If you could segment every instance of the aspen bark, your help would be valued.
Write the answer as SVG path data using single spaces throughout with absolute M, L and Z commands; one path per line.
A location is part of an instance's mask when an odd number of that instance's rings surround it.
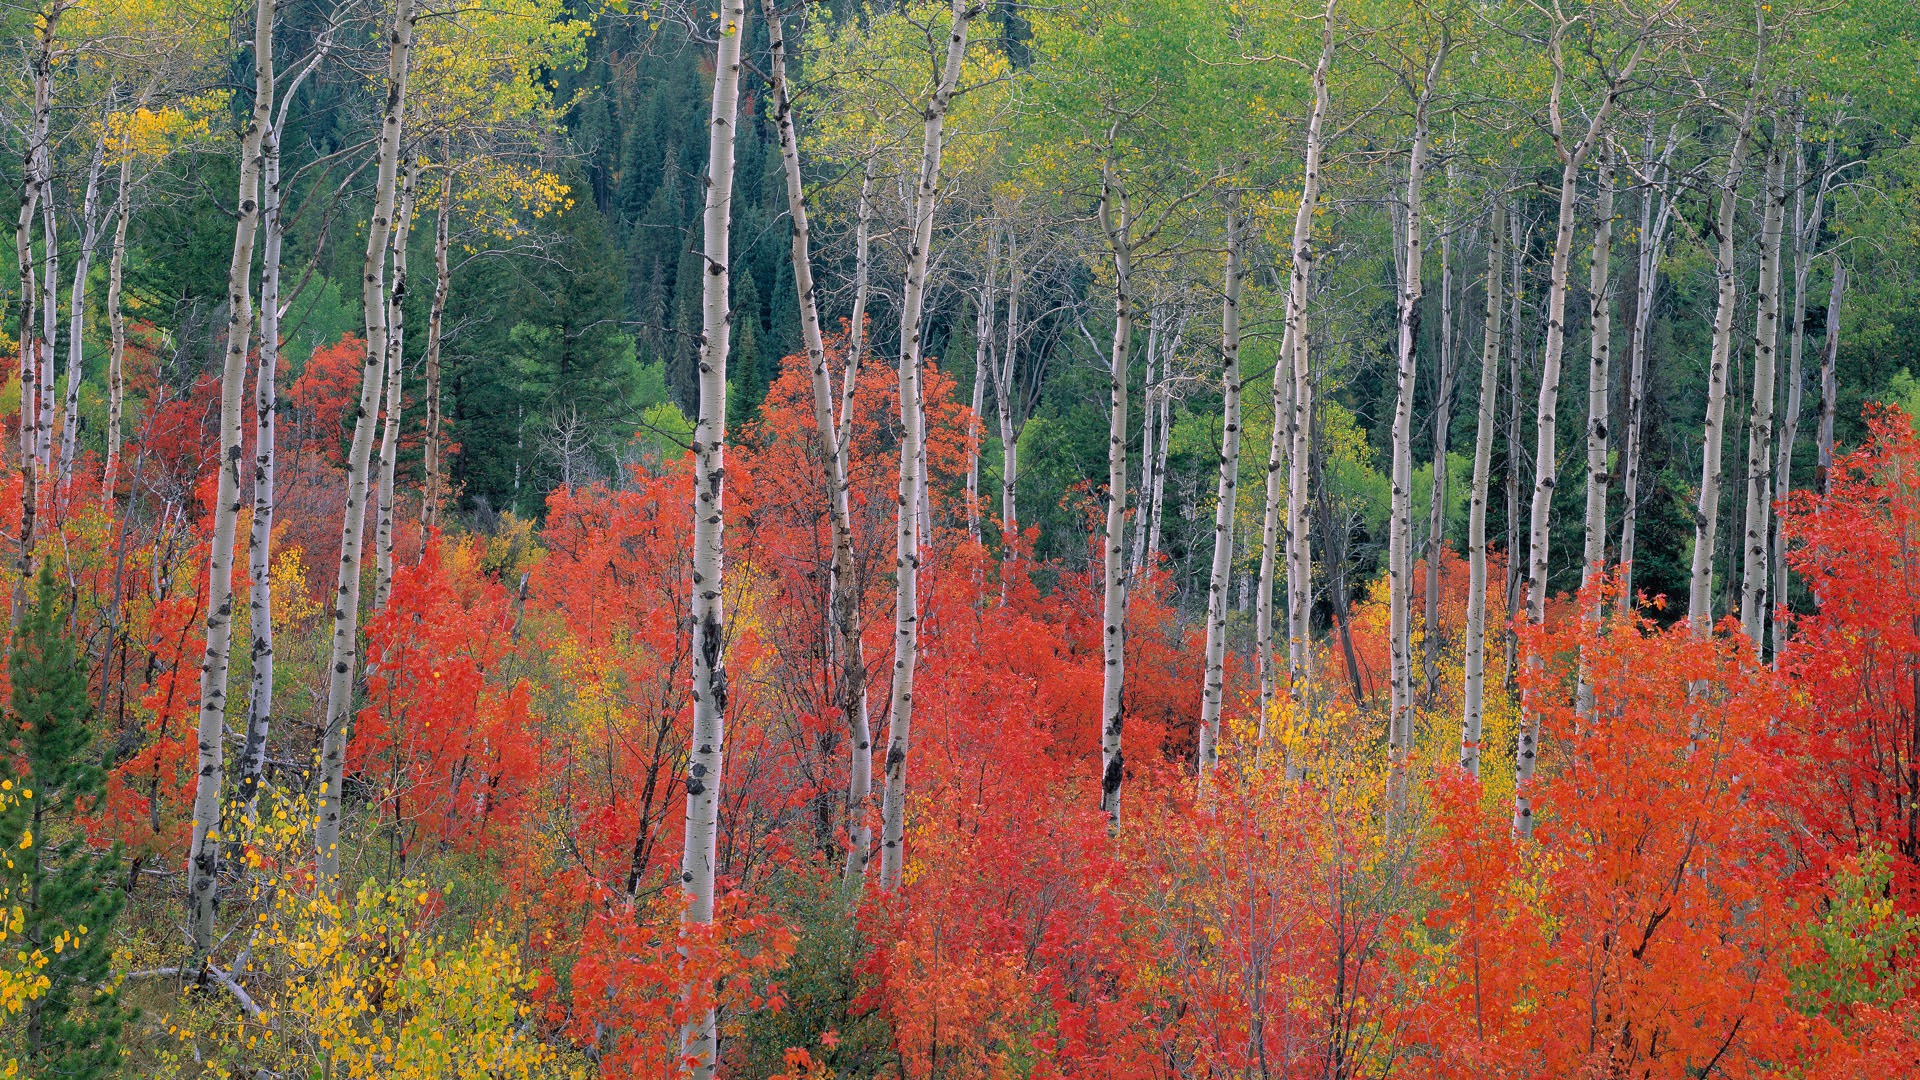
M 1389 623 L 1391 686 L 1389 723 L 1390 797 L 1396 817 L 1403 806 L 1413 733 L 1413 701 L 1410 646 L 1411 530 L 1411 417 L 1416 387 L 1416 352 L 1423 269 L 1423 189 L 1429 138 L 1428 112 L 1446 51 L 1444 44 L 1425 76 L 1416 104 L 1403 211 L 1400 218 L 1403 239 L 1399 264 L 1398 336 L 1396 349 L 1397 395 L 1392 430 L 1389 538 Z
M 945 117 L 960 80 L 970 20 L 980 12 L 965 0 L 952 0 L 945 64 L 924 112 L 923 142 L 912 208 L 912 228 L 901 304 L 899 378 L 902 435 L 897 513 L 895 647 L 883 808 L 881 888 L 892 892 L 902 884 L 907 760 L 910 747 L 913 686 L 918 644 L 918 576 L 921 541 L 917 508 L 924 435 L 921 396 L 921 318 L 939 182 Z
M 1431 703 L 1439 681 L 1441 555 L 1445 539 L 1445 516 L 1452 401 L 1457 378 L 1453 339 L 1453 275 L 1450 242 L 1443 231 L 1439 248 L 1441 269 L 1440 290 L 1439 362 L 1433 422 L 1429 512 L 1424 556 L 1427 566 L 1422 631 L 1424 664 L 1422 701 Z
M 976 299 L 975 341 L 976 345 L 969 425 L 971 445 L 966 483 L 970 537 L 977 543 L 981 541 L 979 484 L 980 466 L 981 419 L 985 405 L 986 384 L 994 378 L 994 336 L 997 324 L 995 312 L 997 301 L 996 281 L 999 258 L 999 230 L 995 227 L 989 229 L 983 278 Z
M 1303 705 L 1311 718 L 1319 698 L 1312 665 L 1309 619 L 1312 602 L 1312 579 L 1310 533 L 1314 383 L 1312 373 L 1307 308 L 1316 256 L 1312 233 L 1312 222 L 1321 188 L 1325 122 L 1329 106 L 1328 75 L 1335 53 L 1334 15 L 1337 0 L 1329 0 L 1323 13 L 1322 51 L 1312 76 L 1313 104 L 1307 125 L 1301 196 L 1290 241 L 1290 270 L 1283 340 L 1291 381 L 1289 429 L 1291 439 L 1285 533 L 1286 541 L 1289 680 L 1296 707 Z M 1345 644 L 1345 611 L 1336 611 Z M 1337 608 L 1345 598 L 1335 595 Z
M 260 213 L 261 141 L 270 122 L 274 85 L 272 43 L 277 0 L 257 0 L 254 45 L 256 80 L 254 107 L 242 140 L 237 200 L 238 214 L 227 286 L 228 315 L 220 405 L 221 444 L 209 566 L 205 646 L 201 666 L 196 783 L 188 865 L 189 937 L 197 954 L 204 956 L 214 945 L 226 710 L 233 611 L 232 592 L 234 546 L 241 500 L 242 418 L 248 347 L 253 318 L 250 274 Z
M 70 291 L 67 382 L 61 421 L 61 439 L 58 476 L 63 485 L 69 480 L 76 452 L 79 414 L 79 389 L 83 374 L 82 332 L 84 325 L 86 287 L 102 221 L 98 201 L 98 190 L 106 150 L 107 136 L 104 126 L 93 151 L 82 198 L 82 239 L 76 257 L 76 269 Z
M 1737 302 L 1735 224 L 1738 189 L 1759 94 L 1752 94 L 1735 130 L 1726 173 L 1720 188 L 1716 218 L 1717 246 L 1715 268 L 1717 282 L 1716 313 L 1710 349 L 1708 396 L 1703 434 L 1702 475 L 1697 506 L 1694 548 L 1691 561 L 1688 616 L 1691 632 L 1697 639 L 1710 636 L 1713 626 L 1712 599 L 1713 562 L 1717 541 L 1725 412 L 1731 354 L 1732 323 Z
M 341 553 L 333 602 L 326 719 L 321 748 L 321 787 L 316 835 L 316 870 L 326 889 L 338 889 L 339 839 L 345 749 L 352 715 L 368 474 L 386 366 L 387 324 L 385 261 L 395 209 L 400 149 L 415 20 L 414 0 L 397 0 L 387 34 L 389 46 L 387 85 L 378 150 L 375 198 L 362 270 L 362 301 L 367 341 L 353 435 L 346 468 L 347 494 L 342 526 Z
M 430 308 L 424 361 L 425 395 L 425 434 L 423 446 L 423 482 L 421 516 L 423 528 L 431 530 L 438 526 L 439 505 L 444 496 L 442 445 L 441 363 L 445 311 L 450 290 L 450 223 L 452 207 L 453 170 L 449 164 L 442 173 L 435 220 L 435 285 Z
M 1239 303 L 1242 292 L 1242 224 L 1237 191 L 1229 197 L 1226 224 L 1226 262 L 1222 309 L 1222 359 L 1223 429 L 1219 461 L 1204 647 L 1204 676 L 1199 733 L 1197 772 L 1203 793 L 1218 762 L 1224 681 L 1227 594 L 1231 561 L 1241 436 L 1240 397 L 1242 382 L 1239 365 Z
M 51 147 L 48 147 L 42 175 L 42 195 L 39 202 L 43 236 L 40 336 L 35 382 L 36 398 L 34 413 L 35 432 L 34 453 L 36 464 L 43 473 L 49 472 L 52 462 L 52 436 L 55 384 L 53 357 L 56 349 L 59 322 L 58 311 L 59 243 L 52 183 Z
M 850 739 L 850 778 L 846 807 L 849 848 L 844 875 L 849 883 L 863 880 L 871 850 L 871 831 L 867 823 L 871 797 L 871 745 L 861 624 L 861 595 L 854 552 L 845 445 L 838 439 L 832 381 L 818 309 L 811 262 L 809 219 L 787 78 L 784 29 L 774 0 L 761 0 L 770 43 L 772 95 L 792 228 L 790 256 L 811 378 L 814 418 L 827 491 L 833 543 L 828 602 L 832 617 L 831 645 L 842 664 L 838 689 Z
M 1587 425 L 1587 472 L 1582 577 L 1583 586 L 1604 567 L 1607 535 L 1606 526 L 1607 493 L 1611 478 L 1608 466 L 1610 445 L 1611 335 L 1610 263 L 1615 193 L 1612 154 L 1603 150 L 1599 161 L 1589 285 L 1590 331 Z
M 38 367 L 35 361 L 34 326 L 40 307 L 32 245 L 33 220 L 42 200 L 50 196 L 51 155 L 49 147 L 53 53 L 59 19 L 67 5 L 53 0 L 42 20 L 30 61 L 34 99 L 27 127 L 26 149 L 23 155 L 20 206 L 16 229 L 17 266 L 21 284 L 18 321 L 18 348 L 21 384 L 19 429 L 22 520 L 17 542 L 15 587 L 11 598 L 10 627 L 18 630 L 27 606 L 28 583 L 32 580 L 37 518 L 37 492 L 38 472 L 35 452 Z M 50 250 L 57 245 L 57 237 L 49 231 L 44 242 Z M 51 292 L 55 283 L 48 281 L 45 288 Z
M 1148 533 L 1144 565 L 1151 567 L 1157 566 L 1160 549 L 1162 518 L 1165 502 L 1165 484 L 1170 444 L 1172 403 L 1166 377 L 1163 375 L 1159 398 L 1156 452 L 1153 467 L 1151 508 L 1148 515 Z M 1180 338 L 1177 334 L 1167 353 L 1168 365 L 1177 354 Z
M 870 261 L 869 253 L 872 212 L 871 194 L 875 172 L 875 158 L 869 154 L 864 166 L 863 178 L 856 209 L 854 293 L 841 393 L 842 397 L 837 445 L 850 448 L 852 436 L 853 405 L 866 342 L 866 310 L 869 292 Z
M 1783 237 L 1785 144 L 1776 125 L 1766 163 L 1752 391 L 1748 425 L 1744 551 L 1740 616 L 1742 629 L 1757 651 L 1763 646 L 1771 590 L 1768 578 L 1772 566 L 1769 553 L 1773 433 Z
M 130 205 L 129 200 L 130 156 L 123 156 L 120 166 L 119 189 L 115 209 L 116 224 L 109 263 L 106 303 L 111 339 L 109 355 L 106 449 L 102 486 L 102 501 L 111 502 L 117 485 L 123 441 L 124 363 L 126 332 L 122 293 Z
M 416 166 L 409 164 L 402 169 L 395 219 L 390 236 L 392 283 L 388 298 L 386 352 L 385 400 L 376 495 L 374 611 L 386 607 L 394 570 L 394 528 L 398 443 L 404 404 L 404 301 L 408 293 L 408 250 L 415 200 Z
M 1523 364 L 1525 348 L 1522 332 L 1525 257 L 1530 230 L 1523 228 L 1521 216 L 1509 207 L 1510 275 L 1508 333 L 1508 404 L 1505 483 L 1507 560 L 1505 626 L 1502 634 L 1503 684 L 1510 698 L 1518 693 L 1517 672 L 1518 637 L 1515 624 L 1522 600 L 1521 580 L 1525 561 L 1520 499 L 1523 444 Z
M 1016 497 L 1017 481 L 1019 422 L 1013 384 L 1019 352 L 1020 325 L 1020 307 L 1024 276 L 1019 259 L 1018 236 L 1010 230 L 1007 239 L 1008 267 L 1007 319 L 1005 346 L 995 372 L 996 409 L 1002 456 L 1001 483 L 1001 517 L 1003 538 L 1009 542 L 1018 534 L 1017 504 Z
M 1129 563 L 1133 575 L 1143 575 L 1150 569 L 1145 562 L 1147 530 L 1152 500 L 1151 492 L 1153 464 L 1155 457 L 1155 393 L 1158 374 L 1157 364 L 1165 325 L 1165 312 L 1162 305 L 1155 303 L 1150 307 L 1143 388 L 1142 453 L 1138 501 L 1133 520 L 1133 535 Z
M 694 467 L 692 617 L 693 728 L 689 755 L 681 887 L 687 903 L 682 921 L 691 928 L 712 925 L 728 690 L 725 662 L 723 525 L 727 423 L 727 371 L 732 313 L 729 304 L 730 262 L 729 232 L 734 179 L 742 42 L 746 29 L 744 0 L 726 0 L 718 30 L 709 131 L 709 160 L 703 214 L 703 318 L 699 370 L 699 414 L 693 438 Z M 691 1060 L 693 1080 L 710 1080 L 719 1055 L 711 973 L 693 973 L 686 994 L 695 1008 L 682 1030 L 682 1057 Z
M 1555 35 L 1551 47 L 1554 76 L 1549 106 L 1552 141 L 1563 163 L 1559 196 L 1557 229 L 1552 258 L 1538 404 L 1534 486 L 1529 527 L 1527 611 L 1530 623 L 1544 622 L 1547 593 L 1551 510 L 1557 483 L 1557 413 L 1565 339 L 1565 317 L 1576 213 L 1578 175 L 1605 131 L 1612 110 L 1643 54 L 1646 39 L 1642 36 L 1629 60 L 1616 74 L 1579 144 L 1568 147 L 1562 108 L 1566 70 L 1562 27 Z M 1539 729 L 1537 712 L 1523 701 L 1515 765 L 1516 787 L 1513 832 L 1524 837 L 1533 834 L 1533 812 L 1527 789 L 1535 770 Z
M 1832 175 L 1833 138 L 1829 136 L 1810 215 L 1806 206 L 1807 177 L 1803 119 L 1796 112 L 1794 143 L 1795 167 L 1793 245 L 1794 260 L 1793 273 L 1794 300 L 1786 384 L 1787 399 L 1781 421 L 1775 455 L 1773 500 L 1783 506 L 1792 493 L 1792 465 L 1804 405 L 1803 352 L 1805 341 L 1806 295 L 1811 262 L 1823 221 L 1825 201 Z M 1772 554 L 1773 609 L 1772 628 L 1773 660 L 1777 667 L 1788 635 L 1787 620 L 1780 616 L 1790 597 L 1783 516 L 1776 514 L 1773 521 Z
M 1468 542 L 1469 582 L 1463 674 L 1463 717 L 1459 762 L 1471 776 L 1480 776 L 1482 750 L 1487 576 L 1487 542 L 1486 515 L 1497 408 L 1503 308 L 1501 295 L 1507 213 L 1505 200 L 1496 202 L 1492 212 L 1485 290 L 1486 300 L 1472 488 L 1469 505 Z
M 1637 539 L 1637 516 L 1641 480 L 1647 388 L 1651 361 L 1648 351 L 1648 338 L 1656 296 L 1658 274 L 1667 234 L 1675 207 L 1665 185 L 1678 136 L 1677 126 L 1670 133 L 1658 162 L 1653 165 L 1650 182 L 1640 195 L 1635 312 L 1629 340 L 1630 365 L 1626 446 L 1623 458 L 1623 498 L 1620 547 L 1621 607 L 1624 613 L 1634 611 L 1633 569 Z M 1651 126 L 1645 136 L 1645 158 L 1652 161 L 1654 144 Z M 1660 191 L 1658 212 L 1654 210 L 1654 188 Z
M 1263 764 L 1270 719 L 1279 682 L 1274 660 L 1274 585 L 1278 564 L 1284 561 L 1283 516 L 1291 447 L 1292 397 L 1291 360 L 1293 349 L 1290 327 L 1283 332 L 1282 345 L 1272 373 L 1271 401 L 1272 421 L 1266 466 L 1259 569 L 1255 586 L 1255 657 L 1258 686 L 1257 711 L 1256 764 Z
M 1111 831 L 1119 827 L 1121 790 L 1124 774 L 1122 697 L 1124 688 L 1127 584 L 1124 556 L 1128 466 L 1126 443 L 1129 398 L 1128 375 L 1132 329 L 1131 263 L 1133 242 L 1131 217 L 1126 191 L 1108 167 L 1097 212 L 1112 256 L 1115 279 L 1115 319 L 1110 358 L 1110 423 L 1108 457 L 1108 484 L 1103 534 L 1103 691 L 1102 695 L 1100 804 Z
M 1837 361 L 1840 339 L 1840 315 L 1847 277 L 1847 267 L 1836 258 L 1827 312 L 1821 376 L 1822 392 L 1817 435 L 1817 489 L 1824 495 L 1829 489 L 1830 475 L 1834 459 L 1834 425 L 1837 409 Z

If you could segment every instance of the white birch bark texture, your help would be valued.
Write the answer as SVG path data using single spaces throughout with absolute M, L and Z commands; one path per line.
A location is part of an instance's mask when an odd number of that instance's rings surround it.
M 220 400 L 220 443 L 216 500 L 209 558 L 208 608 L 199 693 L 196 784 L 188 866 L 188 936 L 197 954 L 204 956 L 214 945 L 222 798 L 224 737 L 233 615 L 232 579 L 234 551 L 241 497 L 243 401 L 253 312 L 250 274 L 260 215 L 261 142 L 271 119 L 274 79 L 272 46 L 277 0 L 258 0 L 255 12 L 254 56 L 256 69 L 255 104 L 242 138 L 237 199 L 238 214 L 227 283 L 228 315 Z
M 994 377 L 994 336 L 997 325 L 997 277 L 999 257 L 999 230 L 997 226 L 989 229 L 983 273 L 975 299 L 975 356 L 969 420 L 970 453 L 966 481 L 969 535 L 975 543 L 981 542 L 979 481 L 982 432 L 981 419 L 985 405 L 985 387 Z
M 1643 158 L 1649 162 L 1651 173 L 1640 194 L 1636 260 L 1636 290 L 1634 318 L 1629 337 L 1629 378 L 1625 452 L 1623 456 L 1623 500 L 1619 552 L 1621 587 L 1620 603 L 1623 612 L 1632 612 L 1636 605 L 1633 587 L 1634 563 L 1637 540 L 1637 515 L 1640 495 L 1647 391 L 1651 360 L 1647 346 L 1662 254 L 1675 207 L 1666 185 L 1672 155 L 1678 142 L 1679 127 L 1671 129 L 1658 162 L 1653 162 L 1654 136 L 1650 125 L 1645 136 Z M 1658 191 L 1658 211 L 1654 206 Z
M 1469 505 L 1468 542 L 1469 582 L 1463 664 L 1463 713 L 1459 763 L 1471 775 L 1478 778 L 1481 768 L 1484 706 L 1487 586 L 1487 506 L 1498 398 L 1503 306 L 1502 281 L 1507 213 L 1505 200 L 1496 202 L 1492 212 L 1485 290 L 1486 301 L 1472 486 Z
M 370 462 L 386 367 L 387 309 L 385 262 L 395 210 L 400 147 L 416 15 L 413 0 L 395 0 L 393 18 L 387 29 L 389 51 L 373 207 L 362 271 L 362 299 L 367 349 L 346 470 L 347 495 L 342 524 L 341 552 L 333 601 L 326 722 L 322 736 L 319 811 L 316 826 L 316 868 L 325 888 L 337 890 L 340 859 L 339 843 L 345 751 L 353 708 L 363 545 Z
M 1834 458 L 1834 425 L 1837 409 L 1837 362 L 1840 340 L 1840 314 L 1848 274 L 1846 265 L 1836 260 L 1832 274 L 1831 288 L 1827 312 L 1821 376 L 1822 386 L 1820 413 L 1816 436 L 1818 489 L 1823 495 L 1828 491 Z
M 875 155 L 869 154 L 864 166 L 862 183 L 856 209 L 855 242 L 855 263 L 853 279 L 853 299 L 841 393 L 840 425 L 838 431 L 838 446 L 850 447 L 852 438 L 853 404 L 866 344 L 866 310 L 869 292 L 870 266 L 869 256 L 872 215 L 872 194 L 876 165 Z
M 1580 142 L 1568 146 L 1563 108 L 1566 74 L 1564 35 L 1569 25 L 1558 27 L 1550 46 L 1554 76 L 1549 101 L 1550 134 L 1563 165 L 1555 242 L 1552 256 L 1538 403 L 1534 485 L 1529 520 L 1527 615 L 1530 623 L 1544 622 L 1548 582 L 1550 520 L 1557 479 L 1557 413 L 1565 339 L 1565 321 L 1580 172 L 1606 130 L 1614 106 L 1631 79 L 1644 52 L 1646 39 L 1642 34 L 1628 62 L 1615 73 Z M 1532 836 L 1533 811 L 1527 788 L 1534 773 L 1538 749 L 1539 722 L 1537 712 L 1523 701 L 1515 759 L 1516 791 L 1513 830 L 1518 836 Z
M 1219 462 L 1205 632 L 1203 689 L 1200 715 L 1197 772 L 1201 792 L 1205 794 L 1219 757 L 1229 576 L 1234 538 L 1233 534 L 1241 437 L 1240 397 L 1242 382 L 1239 361 L 1239 303 L 1242 291 L 1242 229 L 1238 192 L 1228 196 L 1226 227 L 1226 263 L 1222 303 L 1221 380 L 1223 399 L 1223 428 Z
M 1255 585 L 1255 658 L 1258 687 L 1257 710 L 1256 769 L 1262 767 L 1279 682 L 1274 661 L 1274 586 L 1278 565 L 1284 561 L 1284 512 L 1289 456 L 1291 448 L 1292 394 L 1291 363 L 1292 347 L 1291 328 L 1283 329 L 1281 348 L 1273 370 L 1270 397 L 1272 421 L 1266 464 L 1259 567 Z
M 1777 123 L 1770 141 L 1765 169 L 1752 391 L 1748 421 L 1746 492 L 1740 617 L 1742 630 L 1757 651 L 1763 646 L 1772 592 L 1769 581 L 1771 562 L 1769 551 L 1773 428 L 1775 407 L 1776 353 L 1778 342 L 1785 192 L 1785 141 Z
M 970 21 L 980 11 L 965 0 L 952 0 L 944 66 L 924 112 L 923 141 L 912 208 L 912 228 L 901 305 L 899 379 L 902 437 L 897 505 L 895 648 L 883 800 L 881 888 L 893 892 L 902 883 L 906 808 L 906 768 L 910 745 L 914 679 L 918 640 L 919 498 L 924 435 L 920 385 L 921 319 L 939 181 L 945 117 L 961 76 Z
M 1124 773 L 1123 738 L 1123 701 L 1127 598 L 1127 572 L 1124 559 L 1128 467 L 1126 442 L 1128 414 L 1128 377 L 1132 331 L 1131 266 L 1133 239 L 1129 205 L 1124 186 L 1116 182 L 1109 168 L 1099 204 L 1099 220 L 1112 256 L 1115 278 L 1114 323 L 1109 372 L 1110 406 L 1107 502 L 1102 539 L 1103 559 L 1103 683 L 1101 713 L 1101 755 L 1100 804 L 1111 831 L 1119 827 L 1121 790 Z
M 1586 455 L 1587 471 L 1582 577 L 1583 586 L 1604 567 L 1607 541 L 1606 519 L 1608 486 L 1612 480 L 1608 466 L 1611 435 L 1610 401 L 1612 384 L 1610 265 L 1615 194 L 1614 161 L 1604 148 L 1599 159 L 1589 283 L 1589 320 L 1590 326 Z
M 58 468 L 59 481 L 64 485 L 70 478 L 77 447 L 79 411 L 79 390 L 83 375 L 83 337 L 86 288 L 102 222 L 99 203 L 99 187 L 105 156 L 107 137 L 104 126 L 93 151 L 82 198 L 82 238 L 76 258 L 75 274 L 70 288 L 67 381 L 61 420 L 61 440 Z
M 1453 338 L 1453 304 L 1454 280 L 1450 238 L 1446 235 L 1452 223 L 1443 223 L 1439 244 L 1440 266 L 1440 323 L 1437 336 L 1439 358 L 1433 419 L 1429 511 L 1423 556 L 1426 562 L 1424 607 L 1422 623 L 1423 681 L 1422 704 L 1431 702 L 1439 680 L 1441 569 L 1441 553 L 1445 539 L 1445 516 L 1451 410 L 1457 377 Z M 1449 188 L 1452 184 L 1453 170 L 1449 168 Z
M 1158 363 L 1166 320 L 1166 312 L 1163 304 L 1156 302 L 1149 305 L 1148 332 L 1144 361 L 1141 471 L 1129 560 L 1130 573 L 1141 576 L 1149 569 L 1144 562 L 1148 521 L 1152 502 L 1151 491 L 1154 458 L 1156 381 L 1159 377 Z
M 36 398 L 34 413 L 34 459 L 42 472 L 46 474 L 52 463 L 52 431 L 55 387 L 53 357 L 56 349 L 59 323 L 58 312 L 59 244 L 52 178 L 52 151 L 50 145 L 43 150 L 42 194 L 39 203 L 43 236 L 43 263 L 40 324 L 41 331 L 35 380 Z
M 126 337 L 125 315 L 122 298 L 127 232 L 130 215 L 130 155 L 124 155 L 120 164 L 119 187 L 115 209 L 115 229 L 109 260 L 106 306 L 110 335 L 107 415 L 102 490 L 103 501 L 110 503 L 115 493 L 123 444 L 124 360 Z
M 10 606 L 10 627 L 17 631 L 24 615 L 36 539 L 38 470 L 35 455 L 36 351 L 32 344 L 39 304 L 38 285 L 32 247 L 33 221 L 41 200 L 49 196 L 49 151 L 53 55 L 59 18 L 66 5 L 57 2 L 50 4 L 31 53 L 31 77 L 34 97 L 23 158 L 20 203 L 15 240 L 20 287 L 18 329 L 21 394 L 19 429 L 22 520 L 17 544 L 15 584 Z M 49 248 L 56 246 L 57 238 L 49 232 L 44 241 Z
M 394 570 L 394 528 L 398 445 L 404 404 L 404 302 L 409 291 L 408 251 L 415 201 L 416 167 L 410 163 L 402 169 L 393 228 L 390 235 L 391 286 L 388 295 L 385 396 L 376 493 L 374 611 L 384 609 L 389 598 Z
M 1523 226 L 1521 214 L 1510 204 L 1509 209 L 1508 372 L 1508 402 L 1505 481 L 1507 562 L 1505 615 L 1502 641 L 1504 686 L 1510 697 L 1517 693 L 1517 667 L 1518 637 L 1515 623 L 1522 600 L 1522 572 L 1526 561 L 1520 499 L 1523 467 L 1523 361 L 1526 347 L 1522 330 L 1525 261 L 1531 229 Z
M 1390 798 L 1397 817 L 1403 802 L 1413 734 L 1413 698 L 1411 678 L 1410 598 L 1411 580 L 1411 416 L 1415 397 L 1419 307 L 1422 296 L 1424 207 L 1423 192 L 1429 136 L 1429 109 L 1447 50 L 1444 43 L 1426 73 L 1415 106 L 1404 203 L 1400 217 L 1402 234 L 1396 348 L 1397 394 L 1391 437 L 1391 480 L 1389 534 L 1389 599 L 1391 686 L 1389 725 Z
M 864 653 L 861 645 L 860 591 L 857 579 L 844 446 L 837 436 L 833 387 L 819 314 L 811 262 L 809 221 L 787 77 L 784 29 L 774 0 L 761 0 L 770 46 L 770 82 L 792 227 L 790 255 L 811 379 L 813 411 L 829 505 L 829 521 L 832 532 L 832 562 L 828 579 L 831 652 L 842 661 L 838 690 L 849 734 L 850 778 L 846 807 L 849 848 L 845 877 L 850 882 L 863 880 L 871 848 L 870 830 L 866 821 L 871 791 L 871 742 L 867 714 Z
M 445 313 L 451 284 L 450 249 L 450 226 L 453 197 L 453 169 L 449 165 L 442 173 L 435 219 L 434 249 L 435 267 L 435 284 L 430 307 L 424 362 L 425 394 L 425 434 L 423 446 L 423 478 L 421 516 L 423 528 L 430 530 L 437 527 L 443 491 L 441 364 Z
M 728 697 L 725 657 L 723 541 L 727 384 L 731 321 L 729 236 L 743 40 L 746 28 L 744 0 L 726 0 L 719 26 L 709 129 L 709 159 L 703 217 L 703 324 L 699 355 L 699 413 L 693 438 L 694 467 L 692 617 L 693 726 L 689 756 L 681 885 L 686 905 L 683 920 L 691 928 L 712 924 L 725 744 L 725 713 Z M 719 1055 L 711 973 L 690 972 L 687 996 L 696 1008 L 682 1029 L 682 1057 L 691 1061 L 694 1080 L 710 1080 Z
M 1307 125 L 1301 196 L 1290 242 L 1290 271 L 1283 340 L 1291 345 L 1285 356 L 1291 380 L 1289 431 L 1291 439 L 1286 516 L 1288 652 L 1291 692 L 1296 708 L 1303 704 L 1310 719 L 1319 699 L 1313 673 L 1309 624 L 1312 596 L 1310 536 L 1313 384 L 1307 309 L 1316 254 L 1313 245 L 1312 222 L 1321 188 L 1324 129 L 1329 104 L 1328 75 L 1335 53 L 1335 0 L 1329 0 L 1323 13 L 1322 50 L 1312 78 L 1314 101 Z
M 1008 283 L 1005 345 L 999 358 L 995 373 L 996 409 L 1002 456 L 1001 481 L 1001 519 L 1003 540 L 1009 543 L 1018 533 L 1017 502 L 1018 440 L 1021 426 L 1014 391 L 1021 330 L 1020 307 L 1025 279 L 1020 260 L 1018 237 L 1010 228 L 1007 239 Z
M 1751 94 L 1735 129 L 1726 172 L 1719 190 L 1716 217 L 1716 311 L 1710 346 L 1708 394 L 1704 423 L 1701 480 L 1696 511 L 1696 527 L 1690 571 L 1688 619 L 1691 633 L 1697 638 L 1707 638 L 1713 630 L 1712 595 L 1713 564 L 1717 538 L 1725 413 L 1731 355 L 1732 323 L 1737 302 L 1735 223 L 1738 189 L 1759 94 Z

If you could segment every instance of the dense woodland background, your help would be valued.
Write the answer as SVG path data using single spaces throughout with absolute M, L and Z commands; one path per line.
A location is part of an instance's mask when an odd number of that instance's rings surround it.
M 557 0 L 1 0 L 0 183 L 21 195 L 4 297 L 8 749 L 0 796 L 0 1061 L 28 1076 L 1426 1077 L 1920 1076 L 1920 374 L 1920 21 L 1907 3 L 1217 1 L 666 6 Z

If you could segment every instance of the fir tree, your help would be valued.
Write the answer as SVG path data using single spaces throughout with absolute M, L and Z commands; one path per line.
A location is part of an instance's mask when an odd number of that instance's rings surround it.
M 111 1076 L 119 1072 L 121 1030 L 128 1017 L 110 977 L 112 928 L 125 902 L 115 880 L 120 863 L 118 848 L 102 848 L 89 835 L 82 817 L 93 812 L 103 793 L 105 773 L 98 756 L 84 661 L 66 628 L 67 606 L 50 565 L 41 572 L 34 600 L 16 636 L 10 658 L 12 741 L 4 770 L 26 796 L 0 818 L 0 849 L 15 853 L 1 870 L 11 894 L 27 901 L 22 937 L 47 955 L 48 992 L 11 1021 L 9 1035 L 33 1076 L 74 1080 Z

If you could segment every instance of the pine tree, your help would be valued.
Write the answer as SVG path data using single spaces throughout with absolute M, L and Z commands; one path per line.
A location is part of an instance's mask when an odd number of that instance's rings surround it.
M 105 772 L 97 755 L 85 664 L 66 628 L 66 605 L 50 565 L 42 570 L 34 600 L 18 632 L 10 658 L 12 741 L 3 771 L 24 797 L 0 816 L 0 849 L 14 853 L 0 868 L 9 894 L 27 899 L 22 939 L 49 956 L 47 993 L 9 1021 L 8 1037 L 33 1076 L 74 1080 L 115 1075 L 120 1067 L 120 1033 L 129 1016 L 110 981 L 112 927 L 125 902 L 116 881 L 120 860 L 119 848 L 103 849 L 91 840 L 80 818 L 93 810 L 103 793 Z

